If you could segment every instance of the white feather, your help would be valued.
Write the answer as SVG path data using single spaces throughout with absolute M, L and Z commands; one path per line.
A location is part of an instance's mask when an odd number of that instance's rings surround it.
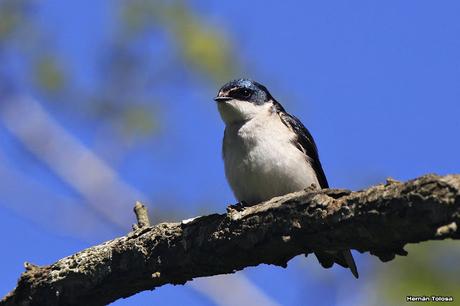
M 309 186 L 313 183 L 319 186 L 315 172 L 309 162 L 309 158 L 295 146 L 294 142 L 296 135 L 281 120 L 278 114 L 273 111 L 273 104 L 267 103 L 260 105 L 237 100 L 233 100 L 218 104 L 220 113 L 226 125 L 223 148 L 226 177 L 238 201 L 244 201 L 249 204 L 254 204 L 285 194 L 300 190 Z

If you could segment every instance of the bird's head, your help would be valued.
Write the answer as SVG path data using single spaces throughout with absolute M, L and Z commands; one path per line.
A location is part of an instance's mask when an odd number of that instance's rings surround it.
M 259 114 L 270 110 L 273 105 L 274 100 L 266 87 L 254 81 L 247 79 L 239 79 L 227 83 L 219 90 L 218 94 L 214 99 L 217 103 L 219 111 L 224 122 L 228 124 L 250 120 Z

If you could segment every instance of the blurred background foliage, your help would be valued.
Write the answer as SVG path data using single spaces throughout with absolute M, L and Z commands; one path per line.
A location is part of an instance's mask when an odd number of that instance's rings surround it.
M 314 18 L 269 19 L 280 33 L 270 42 L 270 32 L 257 36 L 249 30 L 239 28 L 267 22 L 264 10 L 277 13 L 277 8 L 260 4 L 256 9 L 240 1 L 222 15 L 229 19 L 237 11 L 243 12 L 233 31 L 203 7 L 216 7 L 207 2 L 172 0 L 167 1 L 121 0 L 93 3 L 101 14 L 94 17 L 92 4 L 83 1 L 73 15 L 68 13 L 54 16 L 61 24 L 47 20 L 49 7 L 66 5 L 57 1 L 19 0 L 0 0 L 0 113 L 3 112 L 0 134 L 0 182 L 1 224 L 18 228 L 14 220 L 27 220 L 26 225 L 50 238 L 32 238 L 34 230 L 26 230 L 11 238 L 10 243 L 24 237 L 33 241 L 50 241 L 48 246 L 17 247 L 15 252 L 2 258 L 6 276 L 1 284 L 2 294 L 12 288 L 22 267 L 10 264 L 34 259 L 39 264 L 46 264 L 89 245 L 125 233 L 122 224 L 129 226 L 132 203 L 140 198 L 151 204 L 153 222 L 171 221 L 224 209 L 221 193 L 231 202 L 221 169 L 216 166 L 222 130 L 214 121 L 208 126 L 201 123 L 209 114 L 204 105 L 178 102 L 210 99 L 221 84 L 232 78 L 250 75 L 271 80 L 278 92 L 276 96 L 299 99 L 293 88 L 311 92 L 312 104 L 324 104 L 322 113 L 316 109 L 318 116 L 338 115 L 347 117 L 334 128 L 318 119 L 318 125 L 324 128 L 322 143 L 333 143 L 333 134 L 338 134 L 337 147 L 349 142 L 371 141 L 375 137 L 340 136 L 340 129 L 359 129 L 351 122 L 362 120 L 376 121 L 373 114 L 385 122 L 409 121 L 402 104 L 384 105 L 389 110 L 386 114 L 378 104 L 368 106 L 365 98 L 358 112 L 347 110 L 353 102 L 328 104 L 324 94 L 331 91 L 324 87 L 304 84 L 314 79 L 322 80 L 346 98 L 348 83 L 333 83 L 335 79 L 304 72 L 324 70 L 331 75 L 340 72 L 338 66 L 328 71 L 327 63 L 354 63 L 367 58 L 354 51 L 356 58 L 343 60 L 341 46 L 349 45 L 337 27 L 331 44 L 314 35 L 316 28 L 305 26 L 309 38 L 301 37 L 303 29 L 299 22 L 311 22 Z M 409 257 L 382 264 L 366 256 L 358 256 L 358 265 L 363 272 L 361 281 L 351 284 L 345 271 L 323 271 L 313 260 L 295 259 L 286 271 L 267 267 L 258 267 L 221 281 L 193 282 L 196 294 L 179 287 L 163 289 L 114 303 L 135 305 L 154 301 L 163 305 L 180 305 L 186 301 L 190 305 L 240 305 L 252 299 L 252 305 L 302 305 L 306 298 L 316 305 L 390 305 L 405 304 L 405 295 L 455 295 L 460 292 L 459 271 L 456 260 L 459 256 L 458 244 L 443 241 L 408 247 Z M 367 167 L 365 159 L 360 168 L 335 170 L 334 161 L 326 172 L 343 177 L 348 186 L 360 188 L 382 180 L 392 170 Z M 251 46 L 252 41 L 262 46 L 257 52 L 272 48 L 284 56 L 270 58 L 272 69 L 253 64 L 258 55 L 239 52 L 242 45 Z M 289 56 L 303 38 L 311 50 L 319 44 L 317 56 L 324 53 L 321 67 L 315 67 L 320 58 L 310 54 L 311 59 Z M 238 293 L 222 298 L 212 295 L 219 287 L 234 286 L 238 277 L 242 279 L 241 300 L 236 301 Z M 278 66 L 287 71 L 298 69 L 297 82 L 287 73 L 284 84 L 270 72 Z M 343 163 L 334 145 L 325 145 L 326 159 Z M 191 196 L 184 201 L 174 188 L 180 184 L 188 186 Z M 404 178 L 443 168 L 439 166 L 400 174 Z M 403 130 L 382 124 L 380 132 L 395 135 Z M 30 96 L 35 102 L 14 102 L 17 96 Z M 329 11 L 317 10 L 325 23 L 329 23 Z M 365 108 L 373 109 L 356 120 L 352 116 Z M 283 37 L 295 46 L 276 45 Z M 162 183 L 171 188 L 153 193 L 151 188 L 161 189 Z M 424 117 L 422 106 L 414 117 Z M 289 67 L 289 58 L 295 58 L 298 62 Z M 114 198 L 119 198 L 122 204 L 116 206 Z M 309 114 L 316 111 L 309 104 Z M 407 40 L 401 39 L 402 50 Z M 51 150 L 57 143 L 61 149 Z M 382 143 L 397 141 L 381 139 Z M 327 55 L 336 48 L 337 54 Z M 402 120 L 394 113 L 402 113 Z M 71 152 L 65 152 L 66 143 Z
M 402 296 L 410 295 L 415 296 L 429 296 L 433 295 L 442 296 L 451 296 L 456 297 L 460 291 L 460 284 L 458 280 L 460 269 L 456 262 L 460 255 L 460 250 L 456 241 L 435 241 L 417 245 L 411 245 L 405 248 L 409 253 L 408 258 L 396 258 L 394 264 L 389 266 L 379 265 L 376 270 L 377 274 L 381 276 L 377 277 L 378 287 L 382 289 L 379 293 L 380 299 L 396 304 L 400 303 Z M 423 302 L 427 305 L 436 305 L 440 302 Z
M 55 44 L 53 32 L 44 27 L 39 17 L 41 6 L 40 1 L 26 0 L 2 0 L 0 4 L 0 35 L 2 51 L 20 61 L 21 75 L 34 92 L 42 94 L 48 102 L 60 103 L 62 108 L 77 112 L 83 112 L 100 120 L 108 121 L 107 124 L 122 127 L 121 132 L 130 137 L 139 136 L 151 136 L 159 127 L 156 115 L 159 96 L 154 95 L 160 86 L 173 86 L 184 78 L 191 79 L 198 78 L 215 86 L 230 78 L 237 66 L 237 60 L 231 49 L 230 43 L 223 30 L 206 23 L 205 19 L 191 9 L 186 1 L 115 1 L 110 6 L 114 26 L 106 42 L 94 47 L 95 62 L 91 87 L 86 89 L 79 84 L 74 70 L 65 56 Z

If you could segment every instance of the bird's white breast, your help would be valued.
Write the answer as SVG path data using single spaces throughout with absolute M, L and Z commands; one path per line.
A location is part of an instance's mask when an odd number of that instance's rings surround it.
M 300 190 L 312 184 L 319 185 L 315 173 L 308 160 L 307 156 L 296 147 L 293 141 L 296 136 L 280 119 L 279 115 L 268 110 L 248 121 L 227 125 L 224 137 L 223 151 L 226 175 L 230 185 L 237 199 L 251 204 L 255 204 L 273 197 Z

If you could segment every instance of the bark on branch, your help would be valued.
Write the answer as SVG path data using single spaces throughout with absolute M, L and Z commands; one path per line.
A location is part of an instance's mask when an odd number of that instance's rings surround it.
M 125 236 L 107 242 L 62 259 L 49 266 L 26 265 L 26 270 L 21 276 L 15 289 L 0 301 L 0 305 L 103 305 L 144 290 L 151 290 L 165 284 L 182 284 L 196 277 L 229 273 L 264 263 L 285 267 L 290 259 L 299 254 L 307 254 L 317 250 L 336 250 L 352 248 L 362 252 L 369 252 L 384 261 L 392 260 L 395 255 L 407 255 L 403 248 L 405 244 L 446 238 L 459 239 L 460 235 L 457 226 L 460 221 L 460 175 L 439 176 L 428 175 L 403 183 L 390 180 L 384 185 L 378 185 L 365 190 L 354 192 L 336 189 L 322 190 L 307 190 L 276 198 L 268 202 L 248 208 L 230 207 L 226 214 L 215 214 L 175 223 L 163 223 L 156 226 L 141 227 Z

